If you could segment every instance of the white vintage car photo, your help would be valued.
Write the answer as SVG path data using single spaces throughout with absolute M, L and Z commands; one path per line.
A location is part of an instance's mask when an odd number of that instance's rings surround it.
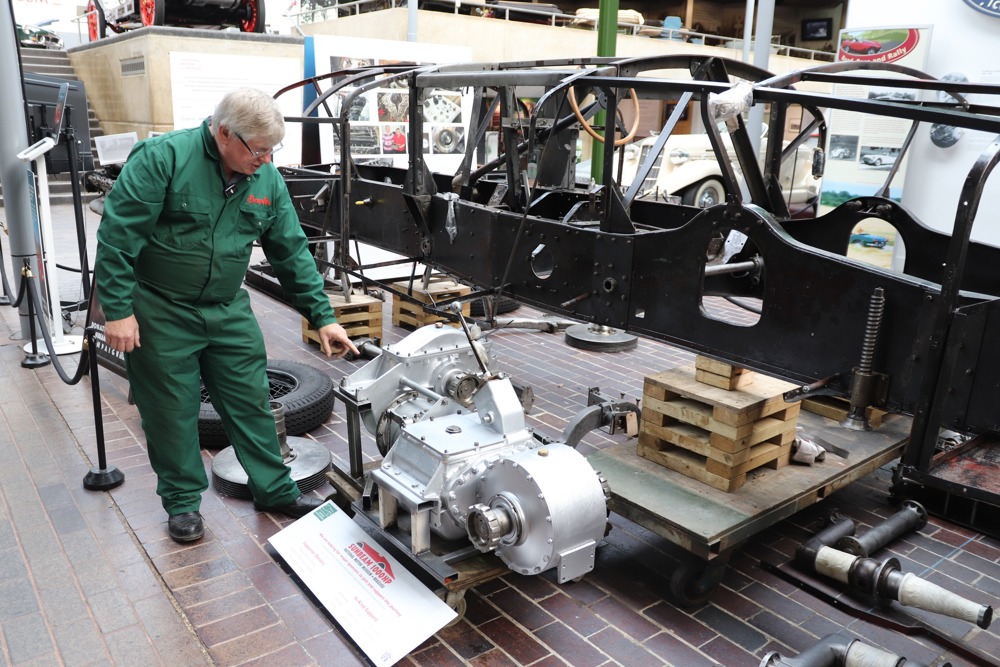
M 678 197 L 683 204 L 707 208 L 724 202 L 726 197 L 722 170 L 707 134 L 675 134 L 670 137 L 660 157 L 645 179 L 638 198 L 659 198 Z M 813 176 L 812 168 L 816 142 L 811 141 L 799 147 L 782 165 L 779 182 L 786 203 L 793 214 L 816 207 L 820 193 L 821 179 Z M 629 183 L 658 137 L 654 135 L 626 147 L 622 181 L 623 187 Z M 723 135 L 723 141 L 734 160 L 734 169 L 739 177 L 740 171 L 727 136 Z

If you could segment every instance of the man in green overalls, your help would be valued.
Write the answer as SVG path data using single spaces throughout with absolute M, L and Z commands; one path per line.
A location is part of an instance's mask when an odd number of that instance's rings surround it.
M 106 318 L 105 339 L 112 348 L 125 353 L 127 373 L 146 437 L 149 459 L 158 479 L 157 492 L 169 517 L 168 532 L 175 541 L 188 542 L 202 538 L 201 495 L 208 485 L 198 439 L 201 379 L 209 391 L 237 457 L 250 478 L 248 484 L 257 508 L 298 518 L 320 505 L 319 499 L 302 495 L 283 461 L 270 407 L 264 340 L 242 284 L 254 242 L 258 240 L 292 304 L 318 329 L 322 350 L 328 356 L 357 350 L 336 320 L 284 182 L 270 159 L 284 135 L 284 118 L 274 99 L 259 90 L 245 89 L 228 94 L 200 127 L 172 132 L 138 143 L 107 198 L 97 237 L 96 284 Z

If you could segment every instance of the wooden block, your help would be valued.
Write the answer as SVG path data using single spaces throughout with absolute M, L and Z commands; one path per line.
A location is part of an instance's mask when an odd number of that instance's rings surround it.
M 752 457 L 742 464 L 735 466 L 728 466 L 680 447 L 653 442 L 648 434 L 640 434 L 637 450 L 638 455 L 691 478 L 702 482 L 726 492 L 737 491 L 745 482 L 749 472 L 765 466 L 772 469 L 779 469 L 787 465 L 790 461 L 791 442 L 784 445 L 765 443 L 752 447 Z
M 361 294 L 352 294 L 349 303 L 342 293 L 331 293 L 329 297 L 337 318 L 337 322 L 342 325 L 351 339 L 367 337 L 382 339 L 382 312 L 383 302 L 376 298 Z M 302 339 L 304 343 L 319 343 L 318 331 L 312 327 L 304 317 L 302 323 Z
M 746 480 L 746 474 L 732 478 L 725 478 L 711 473 L 705 469 L 703 457 L 678 447 L 668 451 L 655 449 L 644 443 L 640 437 L 637 451 L 638 455 L 691 478 L 702 482 L 726 492 L 731 492 L 740 488 Z
M 731 390 L 744 387 L 753 382 L 757 374 L 747 369 L 700 355 L 695 359 L 695 377 L 698 382 L 726 390 Z
M 739 452 L 762 442 L 768 441 L 779 435 L 791 434 L 793 440 L 796 431 L 799 409 L 795 407 L 754 422 L 750 435 L 742 438 L 731 439 L 717 433 L 709 433 L 709 442 L 713 448 L 730 453 Z
M 748 386 L 730 391 L 698 382 L 693 369 L 688 367 L 669 370 L 647 376 L 644 383 L 644 407 L 649 400 L 669 401 L 676 398 L 691 399 L 711 408 L 711 419 L 721 425 L 727 425 L 737 430 L 759 419 L 791 408 L 794 404 L 785 402 L 782 397 L 784 392 L 793 389 L 796 385 L 758 374 L 754 382 Z M 744 429 L 738 434 L 725 433 L 726 437 L 738 438 L 746 435 L 750 432 Z M 718 428 L 707 428 L 712 431 L 722 433 Z
M 847 399 L 830 396 L 816 396 L 801 400 L 803 410 L 841 422 L 848 414 L 851 407 Z M 887 412 L 869 405 L 867 409 L 867 415 L 869 422 L 873 429 L 879 428 Z
M 412 290 L 412 297 L 422 303 L 433 305 L 438 302 L 470 294 L 471 288 L 456 282 L 439 278 L 433 278 L 426 289 L 421 287 L 419 281 L 415 281 Z M 413 327 L 419 327 L 441 321 L 447 321 L 445 318 L 425 312 L 420 303 L 412 303 L 396 296 L 393 300 L 392 322 L 394 326 L 407 325 Z M 409 281 L 393 282 L 393 287 L 404 292 L 408 292 L 410 285 Z M 463 315 L 467 317 L 471 316 L 471 303 L 465 302 L 462 309 Z M 448 322 L 454 326 L 461 326 L 455 322 Z
M 708 458 L 706 462 L 706 470 L 720 476 L 730 478 L 745 474 L 762 466 L 767 466 L 772 469 L 777 469 L 789 463 L 792 443 L 780 444 L 767 442 L 756 445 L 750 449 L 750 453 L 746 460 L 741 463 L 730 465 Z
M 797 419 L 783 422 L 769 418 L 759 421 L 760 428 L 756 428 L 751 436 L 745 439 L 745 445 L 739 448 L 733 447 L 734 442 L 692 425 L 678 422 L 667 425 L 656 425 L 643 421 L 640 433 L 652 447 L 657 439 L 669 445 L 678 446 L 716 461 L 725 466 L 733 466 L 743 464 L 754 456 L 753 450 L 756 445 L 767 443 L 781 446 L 793 444 L 796 436 Z M 724 447 L 715 446 L 720 442 Z

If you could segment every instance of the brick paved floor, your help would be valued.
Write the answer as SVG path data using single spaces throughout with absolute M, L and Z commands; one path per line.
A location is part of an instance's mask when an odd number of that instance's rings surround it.
M 208 531 L 203 541 L 182 547 L 168 539 L 135 408 L 128 404 L 125 381 L 102 372 L 102 411 L 109 462 L 125 472 L 125 484 L 109 493 L 84 491 L 80 481 L 97 460 L 89 380 L 70 387 L 51 368 L 21 369 L 19 325 L 13 309 L 0 308 L 7 337 L 0 336 L 0 411 L 4 424 L 0 436 L 0 654 L 6 664 L 139 665 L 367 665 L 366 659 L 279 562 L 265 541 L 288 521 L 253 509 L 252 503 L 206 492 L 203 505 Z M 897 622 L 923 621 L 991 659 L 963 657 L 931 637 L 885 628 L 852 611 L 845 598 L 832 604 L 781 577 L 777 567 L 788 561 L 796 545 L 819 529 L 833 508 L 855 519 L 863 529 L 895 512 L 885 498 L 889 474 L 884 468 L 751 538 L 734 556 L 719 588 L 706 605 L 684 610 L 671 601 L 670 576 L 686 554 L 671 542 L 612 514 L 613 530 L 599 548 L 596 569 L 578 582 L 559 586 L 550 574 L 532 578 L 509 573 L 469 591 L 465 618 L 422 643 L 401 665 L 599 665 L 752 666 L 771 650 L 792 658 L 829 633 L 839 632 L 928 665 L 1000 664 L 1000 635 L 952 619 L 893 607 L 887 617 Z M 560 335 L 510 330 L 490 335 L 502 369 L 533 389 L 537 400 L 529 421 L 538 428 L 555 435 L 585 402 L 588 386 L 639 398 L 643 376 L 692 359 L 688 353 L 644 340 L 631 352 L 605 356 L 565 346 Z M 980 603 L 995 605 L 1000 597 L 1000 542 L 934 518 L 923 530 L 900 539 L 878 557 L 896 556 L 905 569 Z M 300 339 L 300 317 L 269 297 L 251 291 L 271 357 L 299 361 L 324 369 L 336 379 L 362 362 L 328 361 Z M 326 424 L 307 436 L 327 445 L 335 455 L 346 457 L 346 429 L 340 404 Z M 584 454 L 624 438 L 593 431 L 580 446 Z M 390 343 L 407 332 L 390 327 L 387 311 L 385 337 Z M 72 225 L 69 210 L 55 210 L 57 224 Z M 368 440 L 365 451 L 374 459 L 377 452 Z M 214 453 L 206 449 L 203 460 L 208 467 Z

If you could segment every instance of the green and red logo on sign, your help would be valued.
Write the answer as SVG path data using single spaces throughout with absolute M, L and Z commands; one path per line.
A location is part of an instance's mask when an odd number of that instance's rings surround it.
M 841 42 L 838 55 L 839 60 L 861 61 L 885 63 L 894 62 L 904 58 L 915 50 L 920 41 L 920 31 L 916 29 L 903 29 L 869 30 L 855 32 L 846 32 L 842 34 Z
M 976 10 L 994 17 L 1000 18 L 1000 0 L 964 0 L 966 4 Z

